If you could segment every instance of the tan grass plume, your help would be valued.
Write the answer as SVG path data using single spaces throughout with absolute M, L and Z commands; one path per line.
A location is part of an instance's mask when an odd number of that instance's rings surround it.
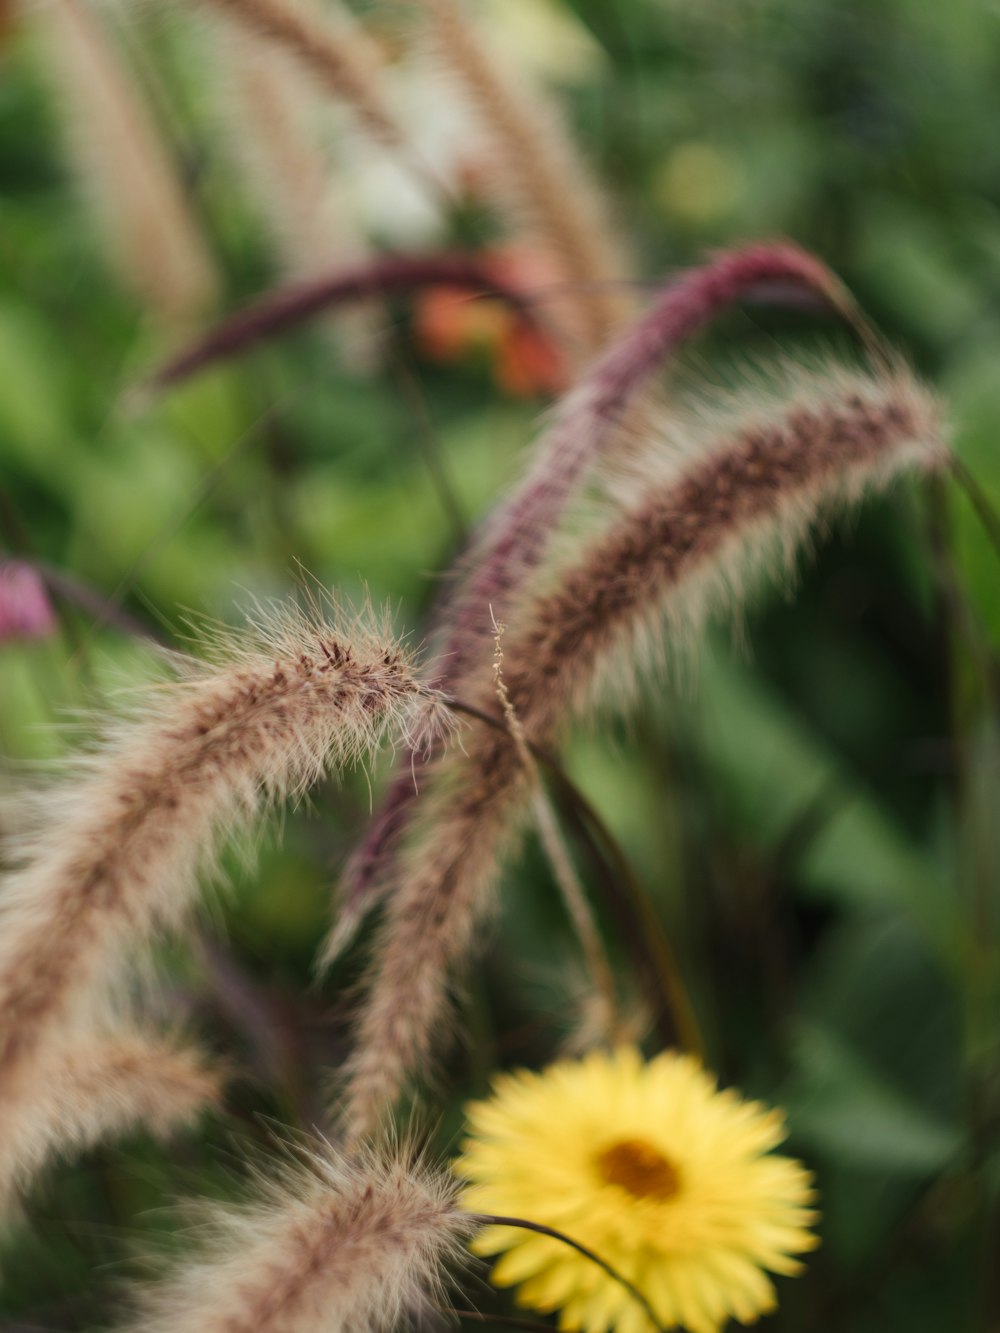
M 605 202 L 555 109 L 513 69 L 507 69 L 471 20 L 460 0 L 410 0 L 423 11 L 432 45 L 458 82 L 491 149 L 485 184 L 517 231 L 527 229 L 556 265 L 567 287 L 552 304 L 552 321 L 566 324 L 570 337 L 569 350 L 584 359 L 601 349 L 614 329 L 629 315 L 631 299 L 620 283 L 630 275 L 623 248 L 616 240 Z
M 109 264 L 152 311 L 172 329 L 185 329 L 215 301 L 218 286 L 214 265 L 160 131 L 100 15 L 84 0 L 53 0 L 29 11 L 43 38 L 43 55 L 50 67 L 58 101 L 61 106 L 68 151 L 83 194 L 96 219 Z
M 219 1209 L 207 1219 L 211 1238 L 204 1255 L 138 1295 L 139 1314 L 128 1327 L 134 1333 L 359 1333 L 391 1329 L 404 1316 L 416 1321 L 439 1290 L 446 1269 L 461 1262 L 462 1244 L 474 1228 L 472 1220 L 456 1208 L 454 1183 L 402 1154 L 365 1154 L 353 1163 L 341 1158 L 325 1143 L 316 1143 L 300 1165 L 266 1187 L 265 1197 L 252 1207 Z
M 191 1124 L 202 1112 L 218 1104 L 225 1075 L 223 1067 L 210 1068 L 206 1056 L 176 1039 L 143 1034 L 136 1029 L 82 1035 L 71 1043 L 41 1089 L 38 1099 L 17 1116 L 1 1116 L 4 1154 L 0 1155 L 0 1206 L 6 1202 L 14 1190 L 23 1189 L 49 1158 L 70 1156 L 117 1135 L 138 1129 L 163 1138 Z
M 298 66 L 286 53 L 248 32 L 235 41 L 227 28 L 217 44 L 218 64 L 223 72 L 225 114 L 234 159 L 258 213 L 267 228 L 282 272 L 293 281 L 316 277 L 332 267 L 358 264 L 367 259 L 371 250 L 360 226 L 343 199 L 343 190 L 334 188 L 337 160 L 321 137 L 321 97 L 311 82 L 302 80 Z M 327 320 L 326 329 L 339 357 L 360 368 L 370 367 L 384 313 L 375 305 L 344 312 Z
M 235 41 L 227 30 L 218 45 L 218 64 L 222 66 L 233 152 L 249 183 L 255 206 L 273 237 L 282 269 L 292 278 L 304 277 L 339 260 L 346 263 L 352 258 L 340 241 L 338 222 L 330 205 L 332 162 L 320 147 L 312 91 L 285 53 L 249 33 Z
M 322 11 L 298 0 L 188 0 L 195 9 L 214 10 L 268 44 L 278 46 L 321 87 L 351 108 L 361 125 L 381 144 L 395 148 L 405 148 L 407 137 L 381 92 L 382 55 L 349 11 L 339 6 L 324 3 Z
M 302 792 L 329 768 L 343 766 L 371 748 L 386 731 L 425 711 L 425 697 L 404 655 L 384 630 L 357 622 L 340 629 L 297 610 L 273 614 L 223 642 L 213 663 L 183 663 L 184 679 L 161 685 L 143 711 L 110 732 L 103 746 L 78 764 L 77 772 L 47 797 L 49 815 L 23 848 L 23 862 L 0 890 L 0 1116 L 40 1097 L 51 1067 L 75 1032 L 89 1030 L 111 988 L 155 929 L 180 921 L 191 904 L 200 872 L 210 868 L 221 842 L 273 801 Z
M 546 587 L 511 611 L 505 648 L 507 689 L 528 741 L 547 746 L 571 718 L 591 712 L 604 687 L 611 685 L 617 701 L 628 694 L 643 664 L 664 658 L 662 626 L 695 623 L 723 599 L 742 596 L 752 572 L 788 562 L 811 526 L 825 513 L 888 481 L 907 466 L 931 470 L 947 462 L 936 403 L 903 369 L 874 377 L 846 371 L 798 374 L 789 396 L 763 403 L 758 394 L 692 418 L 672 417 L 659 451 L 667 480 L 657 485 L 655 455 L 638 501 L 564 566 Z M 426 794 L 422 829 L 402 855 L 360 1017 L 341 1110 L 348 1136 L 369 1133 L 411 1077 L 425 1070 L 449 1017 L 448 995 L 456 965 L 471 948 L 498 877 L 499 864 L 519 835 L 530 808 L 530 785 L 514 744 L 490 727 L 468 735 L 463 754 L 453 753 L 439 763 L 434 785 Z M 492 683 L 487 675 L 470 702 L 488 710 Z

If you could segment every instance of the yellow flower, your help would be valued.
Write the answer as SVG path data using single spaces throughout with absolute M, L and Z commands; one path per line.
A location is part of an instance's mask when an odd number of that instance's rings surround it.
M 715 1080 L 692 1057 L 665 1052 L 646 1064 L 635 1048 L 620 1048 L 613 1053 L 595 1052 L 580 1061 L 561 1061 L 538 1073 L 520 1071 L 496 1078 L 492 1097 L 467 1107 L 471 1135 L 455 1168 L 469 1183 L 462 1200 L 468 1211 L 526 1219 L 558 1229 L 599 1255 L 644 1293 L 665 1329 L 680 1325 L 696 1333 L 717 1333 L 731 1316 L 748 1323 L 775 1306 L 775 1291 L 764 1270 L 790 1275 L 802 1269 L 793 1256 L 815 1248 L 812 1177 L 798 1162 L 769 1152 L 786 1137 L 781 1113 L 717 1088 Z M 496 1285 L 518 1284 L 517 1303 L 543 1311 L 560 1310 L 559 1328 L 590 1333 L 649 1333 L 649 1317 L 623 1286 L 588 1259 L 554 1239 L 509 1227 L 491 1226 L 473 1244 L 480 1255 L 502 1254 L 491 1275 Z

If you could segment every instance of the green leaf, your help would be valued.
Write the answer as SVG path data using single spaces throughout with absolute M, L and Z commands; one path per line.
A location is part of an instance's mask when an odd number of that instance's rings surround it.
M 954 960 L 961 953 L 962 927 L 952 893 L 927 848 L 915 847 L 805 721 L 786 709 L 758 675 L 732 661 L 724 650 L 704 653 L 699 664 L 699 740 L 704 746 L 707 761 L 746 837 L 761 849 L 775 848 L 814 811 L 820 815 L 820 826 L 799 856 L 796 871 L 800 883 L 816 897 L 852 907 L 904 909 L 918 923 L 939 952 Z
M 963 1145 L 963 1135 L 956 1126 L 935 1118 L 907 1098 L 863 1061 L 857 1052 L 820 1025 L 802 1025 L 795 1046 L 796 1075 L 786 1100 L 794 1134 L 804 1143 L 835 1157 L 839 1162 L 876 1169 L 883 1174 L 923 1175 L 941 1171 L 954 1159 Z

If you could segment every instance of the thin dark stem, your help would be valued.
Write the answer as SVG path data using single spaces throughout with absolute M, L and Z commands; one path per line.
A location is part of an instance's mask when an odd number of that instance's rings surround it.
M 398 350 L 389 357 L 389 365 L 413 421 L 413 434 L 444 515 L 451 527 L 453 543 L 460 549 L 466 546 L 469 538 L 468 524 L 442 456 L 439 438 L 435 430 L 421 386 L 408 359 Z
M 999 559 L 1000 557 L 1000 515 L 973 474 L 959 458 L 953 455 L 950 464 L 950 471 L 956 482 L 965 493 L 982 525 Z
M 121 608 L 116 601 L 64 571 L 40 561 L 33 561 L 33 565 L 50 591 L 92 617 L 92 622 L 88 629 L 88 634 L 105 626 L 110 626 L 129 636 L 150 641 L 164 647 L 170 646 L 165 638 L 148 625 Z
M 651 906 L 646 892 L 621 846 L 598 811 L 559 765 L 553 763 L 548 770 L 564 799 L 579 817 L 581 833 L 611 873 L 605 879 L 615 896 L 615 905 L 621 908 L 630 942 L 639 961 L 651 976 L 660 1010 L 669 1018 L 669 1031 L 660 1030 L 666 1045 L 676 1045 L 705 1061 L 705 1047 L 689 996 L 668 937 Z
M 566 773 L 553 753 L 527 740 L 528 747 L 555 786 L 558 803 L 570 811 L 576 829 L 590 852 L 622 929 L 642 969 L 651 979 L 657 1020 L 662 1013 L 669 1020 L 666 1028 L 657 1021 L 665 1045 L 677 1045 L 705 1060 L 704 1043 L 670 943 L 625 852 L 592 803 Z M 503 720 L 458 699 L 446 699 L 448 709 L 473 718 L 509 736 Z
M 930 514 L 929 540 L 946 633 L 964 640 L 969 649 L 971 658 L 981 676 L 987 700 L 1000 706 L 1000 671 L 986 633 L 956 572 L 953 551 L 953 537 L 947 526 L 947 512 L 940 482 L 931 477 L 928 487 Z M 996 513 L 969 473 L 955 459 L 955 465 L 963 469 L 961 482 L 1000 557 L 1000 527 Z M 952 682 L 951 719 L 956 738 L 963 722 L 958 680 Z M 982 508 L 977 507 L 974 495 L 980 496 Z M 955 760 L 960 762 L 956 739 Z
M 527 1331 L 527 1333 L 553 1333 L 552 1325 L 520 1317 L 498 1314 L 488 1314 L 477 1311 L 439 1305 L 434 1308 L 443 1314 L 484 1323 L 488 1323 Z
M 472 1221 L 483 1226 L 493 1225 L 513 1227 L 553 1238 L 573 1249 L 598 1266 L 628 1291 L 642 1307 L 656 1329 L 663 1333 L 663 1327 L 648 1299 L 632 1282 L 619 1272 L 606 1260 L 589 1248 L 560 1231 L 542 1224 L 519 1218 L 501 1215 L 477 1214 L 472 1216 Z
M 937 664 L 939 694 L 947 703 L 949 728 L 947 740 L 948 753 L 947 766 L 952 815 L 958 822 L 963 805 L 965 774 L 959 737 L 962 729 L 956 647 L 967 627 L 967 615 L 955 577 L 952 558 L 953 537 L 948 499 L 942 478 L 933 475 L 926 483 L 926 509 L 925 522 L 935 598 L 935 623 L 938 628 L 938 659 Z M 979 664 L 979 643 L 969 639 L 970 656 Z

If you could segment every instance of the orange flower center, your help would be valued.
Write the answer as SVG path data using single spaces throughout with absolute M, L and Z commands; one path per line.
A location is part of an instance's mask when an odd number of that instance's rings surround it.
M 614 1143 L 597 1154 L 595 1160 L 599 1171 L 605 1182 L 619 1186 L 637 1198 L 650 1198 L 662 1202 L 676 1195 L 681 1185 L 678 1169 L 652 1145 L 642 1139 L 628 1139 Z

